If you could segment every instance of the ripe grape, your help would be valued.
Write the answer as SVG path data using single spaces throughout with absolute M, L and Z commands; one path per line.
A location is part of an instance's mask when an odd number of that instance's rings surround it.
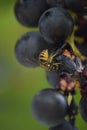
M 15 48 L 15 52 L 17 60 L 23 65 L 27 67 L 35 67 L 39 66 L 39 62 L 38 58 L 41 51 L 45 49 L 49 49 L 50 47 L 49 48 L 49 43 L 46 42 L 39 32 L 29 32 L 25 34 L 17 41 Z
M 80 101 L 79 105 L 80 111 L 81 117 L 82 115 L 83 120 L 87 122 L 87 96 L 83 96 Z
M 48 5 L 51 7 L 57 7 L 55 6 L 65 7 L 65 1 L 63 0 L 47 0 Z
M 87 80 L 87 65 L 86 65 L 83 70 L 82 73 L 82 74 Z
M 25 26 L 32 27 L 34 27 L 38 25 L 38 22 L 40 17 L 44 11 L 48 9 L 48 4 L 47 6 L 46 0 L 17 0 L 15 6 L 15 15 L 18 21 Z
M 71 35 L 73 28 L 73 21 L 71 17 L 67 11 L 62 8 L 58 7 L 53 8 L 49 9 L 48 10 L 44 12 L 39 21 L 39 25 L 40 31 L 44 38 L 48 41 L 52 43 L 61 43 L 59 42 L 63 41 Z
M 65 119 L 60 125 L 53 127 L 52 127 L 48 130 L 75 130 L 77 129 L 73 129 L 72 125 L 67 121 Z
M 51 84 L 55 89 L 57 87 L 59 79 L 59 72 L 57 71 L 52 71 L 54 72 L 48 71 L 46 71 L 46 77 L 49 84 Z
M 86 39 L 87 41 L 87 19 L 84 17 L 81 16 L 77 18 L 77 21 L 78 29 L 75 34 L 76 36 L 83 37 L 85 42 Z
M 78 14 L 87 14 L 87 0 L 65 0 L 65 2 L 68 8 L 77 13 Z
M 76 32 L 76 36 L 79 37 L 83 38 L 83 41 L 81 45 L 79 42 L 77 42 L 75 44 L 80 51 L 81 53 L 82 54 L 87 57 L 87 24 L 83 25 L 85 26 L 80 26 L 78 31 Z
M 74 126 L 73 129 L 74 130 L 78 130 L 78 128 Z
M 63 120 L 67 112 L 68 107 L 66 99 L 60 92 L 55 89 L 44 89 L 37 93 L 33 99 L 32 104 L 32 111 L 37 120 L 39 120 L 42 124 L 50 126 L 54 126 L 61 123 Z

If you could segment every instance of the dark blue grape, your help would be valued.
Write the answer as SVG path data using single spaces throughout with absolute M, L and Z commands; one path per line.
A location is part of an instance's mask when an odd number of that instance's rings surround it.
M 15 14 L 18 21 L 25 26 L 32 27 L 34 27 L 38 25 L 38 22 L 40 17 L 44 11 L 48 9 L 48 7 L 46 1 L 47 0 L 17 0 L 16 4 L 15 5 Z
M 65 2 L 68 8 L 75 12 L 79 14 L 87 14 L 87 0 L 65 0 Z
M 83 120 L 87 122 L 87 96 L 83 96 L 80 101 L 79 105 L 80 111 L 81 117 L 82 115 Z M 87 87 L 87 86 L 86 85 L 86 87 Z
M 60 76 L 58 71 L 50 72 L 51 71 L 46 71 L 46 77 L 49 84 L 51 84 L 55 89 L 58 85 L 59 81 L 59 76 Z
M 82 54 L 87 57 L 87 22 L 85 25 L 81 26 L 79 26 L 79 28 L 75 35 L 78 37 L 80 37 L 84 39 L 82 44 L 78 43 L 80 42 L 75 42 L 76 46 L 79 50 L 81 53 Z
M 60 124 L 63 120 L 67 112 L 68 105 L 65 97 L 56 90 L 52 89 L 45 89 L 37 93 L 33 99 L 32 104 L 32 111 L 37 120 L 39 120 L 42 124 L 50 126 L 54 126 Z
M 82 76 L 86 78 L 87 80 L 87 65 L 85 65 L 83 71 L 82 72 Z M 86 85 L 87 85 L 87 84 L 86 83 Z
M 74 126 L 73 129 L 74 130 L 80 130 L 78 128 Z
M 75 127 L 72 127 L 72 126 L 68 121 L 64 120 L 60 125 L 53 127 L 52 127 L 48 130 L 77 130 L 73 128 Z
M 52 43 L 58 43 L 65 40 L 66 39 L 71 35 L 73 28 L 73 21 L 71 17 L 67 11 L 62 8 L 58 7 L 53 8 L 49 9 L 45 12 L 44 13 L 41 17 L 39 21 L 39 25 L 40 31 L 44 38 L 48 41 Z
M 87 41 L 87 21 L 83 16 L 82 18 L 81 16 L 76 19 L 76 20 L 78 27 L 78 29 L 75 33 L 76 36 L 79 37 L 83 37 L 85 42 L 86 39 Z
M 61 6 L 59 7 L 65 7 L 65 1 L 63 0 L 47 0 L 47 2 L 50 7 L 54 7 L 59 6 L 57 7 Z
M 20 39 L 20 40 L 17 41 L 15 48 L 15 52 L 17 60 L 23 65 L 27 67 L 35 67 L 39 66 L 39 58 L 38 58 L 41 51 L 45 49 L 49 49 L 50 47 L 49 48 L 49 43 L 46 42 L 39 32 L 29 32 L 31 33 L 27 33 L 23 35 Z

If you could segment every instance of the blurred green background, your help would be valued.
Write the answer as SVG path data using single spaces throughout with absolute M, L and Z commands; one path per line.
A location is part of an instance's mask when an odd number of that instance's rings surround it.
M 15 57 L 14 50 L 15 44 L 19 37 L 26 32 L 34 30 L 35 29 L 31 29 L 24 27 L 18 23 L 14 15 L 14 8 L 15 0 L 0 0 L 0 130 L 47 130 L 48 128 L 42 125 L 37 121 L 36 121 L 31 112 L 31 102 L 33 97 L 39 90 L 50 86 L 47 82 L 45 77 L 45 73 L 44 70 L 39 68 L 33 69 L 26 68 L 20 65 L 17 61 Z M 87 124 L 81 119 L 80 114 L 77 119 L 77 125 L 79 128 L 79 130 L 87 130 Z M 80 98 L 79 94 L 77 94 L 76 99 L 77 103 L 78 103 Z

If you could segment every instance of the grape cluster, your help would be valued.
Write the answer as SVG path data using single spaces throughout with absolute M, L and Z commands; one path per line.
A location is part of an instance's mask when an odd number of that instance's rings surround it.
M 36 119 L 43 124 L 48 126 L 50 130 L 79 130 L 76 126 L 76 117 L 78 113 L 78 108 L 82 117 L 85 122 L 87 122 L 87 64 L 86 66 L 87 60 L 87 48 L 86 50 L 87 44 L 87 0 L 17 0 L 15 4 L 14 10 L 16 18 L 22 25 L 29 27 L 38 27 L 39 31 L 33 32 L 28 32 L 22 36 L 17 42 L 15 46 L 15 54 L 17 59 L 23 66 L 31 68 L 37 67 L 41 67 L 45 69 L 46 73 L 46 77 L 48 82 L 53 88 L 48 88 L 41 90 L 36 94 L 32 100 L 32 112 Z M 74 96 L 76 93 L 75 87 L 80 89 L 81 98 L 78 106 L 75 101 Z

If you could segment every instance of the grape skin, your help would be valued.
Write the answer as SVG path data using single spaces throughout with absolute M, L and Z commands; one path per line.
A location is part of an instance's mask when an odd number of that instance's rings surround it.
M 59 79 L 59 75 L 60 76 L 58 71 L 50 72 L 51 71 L 46 71 L 46 78 L 49 84 L 53 86 L 52 87 L 56 88 L 58 84 Z
M 79 105 L 80 113 L 83 119 L 83 120 L 87 122 L 87 96 L 83 96 L 80 101 Z
M 73 128 L 69 122 L 65 120 L 59 125 L 54 127 L 52 127 L 48 130 L 75 130 L 77 129 L 73 129 Z
M 87 0 L 65 0 L 66 6 L 73 11 L 78 14 L 85 15 L 83 14 L 87 14 Z
M 48 9 L 48 4 L 47 6 L 46 0 L 17 0 L 14 8 L 15 15 L 18 21 L 23 25 L 29 27 L 34 27 L 38 26 L 38 22 L 40 17 L 44 11 Z
M 57 7 L 61 6 L 59 7 L 65 7 L 65 1 L 63 0 L 47 0 L 47 2 L 50 7 L 54 7 L 59 6 Z
M 73 29 L 73 22 L 72 18 L 67 11 L 62 8 L 58 7 L 54 7 L 56 8 L 51 8 L 44 12 L 39 21 L 39 28 L 41 33 L 46 40 L 54 44 L 56 43 L 60 43 L 62 41 L 63 43 L 65 39 L 66 40 L 71 34 Z
M 75 35 L 78 37 L 80 37 L 84 39 L 82 44 L 81 44 L 78 42 L 75 43 L 77 47 L 83 55 L 87 56 L 87 41 L 86 43 L 87 39 L 87 21 L 82 21 L 86 23 L 83 25 L 79 25 L 79 29 L 76 31 Z
M 65 97 L 60 93 L 57 90 L 53 89 L 46 89 L 42 90 L 35 95 L 32 101 L 32 112 L 38 121 L 39 120 L 42 124 L 52 127 L 50 126 L 54 126 L 60 124 L 63 120 L 65 116 L 67 113 L 68 105 Z
M 51 48 L 52 47 L 48 45 L 50 44 L 44 40 L 44 39 L 39 32 L 29 32 L 25 34 L 24 34 L 17 42 L 15 46 L 15 53 L 16 57 L 20 64 L 24 65 L 26 67 L 35 67 L 39 66 L 39 58 L 38 60 L 39 55 L 42 50 Z

